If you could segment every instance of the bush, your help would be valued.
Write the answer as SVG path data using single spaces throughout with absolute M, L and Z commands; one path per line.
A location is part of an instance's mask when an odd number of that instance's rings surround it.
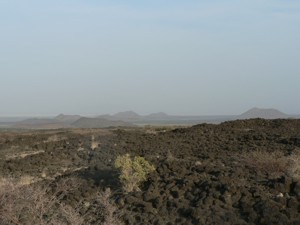
M 149 173 L 155 170 L 155 167 L 152 165 L 142 157 L 138 156 L 135 156 L 133 160 L 132 159 L 129 154 L 126 154 L 122 156 L 118 156 L 116 160 L 115 161 L 115 167 L 119 169 L 120 169 L 121 173 L 120 176 L 120 180 L 123 185 L 124 190 L 127 192 L 138 191 L 139 189 L 140 191 L 139 186 L 142 182 L 147 180 L 147 177 Z
M 98 198 L 103 207 L 104 212 L 103 212 L 105 219 L 104 217 L 104 222 L 101 224 L 104 225 L 121 225 L 125 224 L 121 221 L 121 214 L 115 204 L 110 201 L 110 197 L 112 194 L 110 188 L 107 188 L 104 192 L 98 193 Z
M 111 194 L 111 190 L 99 191 L 95 198 L 91 199 L 94 202 L 90 205 L 86 205 L 81 201 L 72 204 L 68 204 L 63 200 L 66 200 L 71 192 L 77 189 L 80 184 L 80 180 L 73 178 L 65 178 L 59 181 L 53 183 L 24 185 L 17 180 L 9 178 L 5 179 L 0 179 L 0 225 L 15 225 L 19 224 L 34 225 L 54 225 L 85 225 L 92 224 L 99 225 L 121 225 L 125 224 L 121 220 L 121 214 L 115 204 L 110 200 Z
M 247 153 L 243 153 L 243 154 L 239 156 L 239 160 L 243 162 L 246 166 L 252 169 L 257 172 L 263 173 L 264 174 L 269 178 L 277 178 L 287 173 L 289 166 L 288 156 L 287 158 L 282 152 L 278 151 L 269 152 L 265 151 L 257 150 L 256 151 L 252 151 Z
M 288 169 L 287 174 L 293 178 L 297 180 L 300 180 L 300 152 L 298 151 L 299 152 L 295 152 L 288 157 Z
M 54 192 L 47 186 L 41 186 L 33 184 L 29 185 L 24 185 L 12 179 L 2 179 L 0 186 L 0 225 L 27 224 L 60 224 L 58 225 L 70 224 L 79 225 L 84 224 L 84 219 L 77 210 L 73 208 L 69 205 L 65 204 L 60 201 L 74 185 L 73 180 L 68 180 L 65 182 L 60 182 Z

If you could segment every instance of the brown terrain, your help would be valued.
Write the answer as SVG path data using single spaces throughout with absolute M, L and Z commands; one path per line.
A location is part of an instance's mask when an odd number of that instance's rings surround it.
M 251 119 L 225 122 L 218 125 L 202 124 L 184 128 L 159 127 L 104 129 L 67 129 L 32 131 L 4 131 L 0 133 L 0 173 L 2 182 L 10 178 L 17 179 L 25 185 L 54 184 L 66 179 L 72 178 L 76 179 L 76 184 L 61 201 L 73 207 L 80 206 L 79 214 L 85 219 L 78 224 L 104 224 L 103 208 L 108 207 L 96 197 L 100 190 L 111 188 L 110 203 L 116 206 L 117 213 L 125 224 L 146 224 L 169 225 L 183 224 L 206 225 L 244 225 L 248 224 L 255 225 L 295 225 L 300 224 L 300 119 L 279 119 L 273 120 Z M 154 165 L 156 169 L 141 186 L 139 191 L 128 193 L 124 192 L 118 178 L 118 171 L 114 166 L 115 157 L 127 153 L 134 156 L 142 156 Z M 3 211 L 0 203 L 0 219 Z M 0 224 L 15 224 L 7 223 L 0 220 Z

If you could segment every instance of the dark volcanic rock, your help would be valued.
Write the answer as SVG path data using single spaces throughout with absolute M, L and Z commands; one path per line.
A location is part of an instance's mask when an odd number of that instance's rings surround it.
M 90 200 L 94 198 L 97 188 L 110 187 L 114 193 L 112 198 L 123 213 L 123 218 L 126 224 L 189 224 L 198 225 L 226 224 L 230 225 L 261 224 L 282 224 L 291 225 L 300 223 L 300 181 L 295 174 L 287 172 L 273 178 L 261 171 L 254 169 L 241 160 L 245 154 L 254 151 L 269 152 L 278 151 L 288 158 L 299 153 L 300 120 L 273 120 L 254 119 L 228 122 L 219 125 L 203 124 L 187 128 L 183 128 L 162 132 L 148 132 L 144 129 L 118 130 L 107 131 L 102 134 L 100 130 L 64 131 L 3 134 L 0 148 L 1 158 L 0 167 L 3 176 L 14 174 L 18 176 L 25 174 L 40 177 L 43 171 L 48 175 L 54 176 L 60 173 L 66 176 L 77 176 L 84 180 L 84 184 L 69 197 L 70 201 Z M 142 156 L 155 165 L 156 169 L 141 187 L 141 191 L 132 193 L 124 193 L 118 180 L 118 172 L 112 167 L 116 156 L 125 153 Z M 6 158 L 13 152 L 33 151 L 42 151 L 38 154 L 24 157 Z M 98 141 L 98 147 L 94 150 L 90 149 L 91 140 Z M 83 168 L 76 172 L 75 168 Z M 63 172 L 62 167 L 67 169 Z M 97 217 L 97 213 L 92 214 Z

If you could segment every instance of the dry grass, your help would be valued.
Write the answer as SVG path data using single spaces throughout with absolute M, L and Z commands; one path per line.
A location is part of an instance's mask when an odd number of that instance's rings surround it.
M 90 148 L 93 150 L 94 150 L 98 147 L 100 143 L 96 141 L 95 142 L 95 137 L 93 134 L 91 137 L 91 144 Z
M 27 225 L 51 225 L 85 225 L 89 224 L 116 225 L 121 225 L 123 224 L 120 219 L 120 214 L 115 204 L 110 201 L 111 192 L 109 188 L 104 192 L 99 192 L 97 196 L 94 200 L 101 208 L 101 214 L 104 218 L 99 221 L 92 222 L 88 216 L 95 216 L 94 214 L 90 215 L 81 212 L 84 206 L 80 201 L 73 207 L 67 204 L 62 201 L 68 194 L 78 188 L 80 182 L 75 178 L 66 178 L 50 185 L 25 184 L 24 181 L 8 178 L 2 178 L 0 181 L 0 225 L 19 225 L 23 224 Z
M 63 136 L 58 136 L 60 135 L 56 134 L 54 135 L 53 135 L 47 138 L 49 139 L 46 140 L 42 142 L 46 143 L 51 142 L 56 142 L 64 140 L 67 140 L 67 137 Z
M 55 224 L 59 225 L 66 224 L 72 224 L 77 225 L 84 224 L 84 220 L 76 210 L 70 206 L 62 203 L 60 200 L 65 196 L 74 182 L 70 180 L 59 183 L 54 191 L 47 187 L 35 185 L 21 185 L 21 182 L 10 179 L 2 179 L 2 182 L 0 186 L 0 225 L 29 224 L 33 225 L 38 224 Z
M 238 156 L 239 161 L 243 162 L 246 166 L 254 170 L 254 171 L 262 173 L 266 175 L 270 178 L 275 178 L 279 177 L 283 175 L 287 175 L 296 179 L 300 179 L 300 153 L 295 153 L 286 157 L 283 152 L 277 151 L 270 152 L 257 150 L 256 151 L 248 152 Z
M 121 216 L 116 206 L 110 201 L 111 191 L 108 187 L 105 191 L 98 194 L 98 197 L 103 206 L 105 218 L 103 225 L 122 225 L 124 224 L 121 220 L 120 218 Z
M 94 150 L 98 147 L 100 143 L 96 141 L 92 140 L 91 143 L 91 149 Z
M 300 180 L 300 154 L 299 152 L 295 152 L 297 153 L 294 153 L 290 156 L 288 158 L 288 167 L 287 174 L 295 179 Z
M 288 169 L 288 159 L 282 152 L 278 151 L 269 152 L 265 151 L 258 150 L 245 153 L 239 156 L 239 160 L 245 164 L 248 167 L 256 171 L 264 174 L 271 178 L 275 178 L 280 176 L 286 173 Z
M 23 175 L 25 176 L 21 176 L 17 185 L 17 186 L 21 186 L 28 185 L 32 184 L 40 180 L 38 180 L 38 179 L 32 176 L 28 175 Z

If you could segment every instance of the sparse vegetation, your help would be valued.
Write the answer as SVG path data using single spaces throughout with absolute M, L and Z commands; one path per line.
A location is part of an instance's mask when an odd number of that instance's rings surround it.
M 276 151 L 270 152 L 255 150 L 257 151 L 253 151 L 245 153 L 241 156 L 241 160 L 245 163 L 245 165 L 254 170 L 257 172 L 260 172 L 267 175 L 269 177 L 277 177 L 284 173 L 287 169 L 287 161 L 286 159 L 281 152 Z
M 100 221 L 91 221 L 90 215 L 81 212 L 84 207 L 79 201 L 76 206 L 67 204 L 62 200 L 79 185 L 77 178 L 65 178 L 51 185 L 31 184 L 25 184 L 20 180 L 8 178 L 0 180 L 0 225 L 17 225 L 21 224 L 36 225 L 46 224 L 65 225 L 86 225 L 90 224 L 109 225 L 122 225 L 123 223 L 120 218 L 120 214 L 116 206 L 110 201 L 111 191 L 109 188 L 102 192 L 103 191 L 98 192 L 97 196 L 94 200 L 101 209 L 100 212 L 103 219 Z
M 300 177 L 300 157 L 297 153 L 289 156 L 284 156 L 283 152 L 277 151 L 270 152 L 258 150 L 254 151 L 248 152 L 241 155 L 240 160 L 248 167 L 266 175 L 270 178 L 276 178 L 282 175 L 287 174 L 292 177 Z
M 155 127 L 149 127 L 157 133 L 147 132 L 147 128 L 123 129 L 73 129 L 69 130 L 25 131 L 3 132 L 0 137 L 0 225 L 71 224 L 85 225 L 156 224 L 222 224 L 226 225 L 237 224 L 288 224 L 298 224 L 300 220 L 299 204 L 300 200 L 300 120 L 267 120 L 258 119 L 227 122 L 219 125 L 203 124 L 187 128 L 156 131 Z M 155 166 L 155 171 L 136 182 L 134 166 L 135 156 L 140 156 Z M 114 164 L 118 154 L 121 166 L 116 170 Z M 99 142 L 99 146 L 92 151 L 91 141 Z M 139 171 L 145 168 L 144 164 L 137 160 Z M 119 175 L 127 175 L 128 179 L 120 180 Z M 14 179 L 1 179 L 13 176 Z
M 92 139 L 91 146 L 91 150 L 95 150 L 99 145 L 99 143 L 93 140 Z
M 121 173 L 120 176 L 120 180 L 123 185 L 124 190 L 127 192 L 137 191 L 140 190 L 139 187 L 140 183 L 147 180 L 147 175 L 151 172 L 155 170 L 155 167 L 142 157 L 138 156 L 135 156 L 133 160 L 128 153 L 122 156 L 118 156 L 115 162 L 115 167 L 119 169 L 120 169 Z
M 84 218 L 80 215 L 78 211 L 69 205 L 63 203 L 61 200 L 70 189 L 74 188 L 72 180 L 66 180 L 59 183 L 54 191 L 48 186 L 44 186 L 35 184 L 29 185 L 25 185 L 13 179 L 2 179 L 0 187 L 0 225 L 11 225 L 28 224 L 32 225 L 43 224 L 58 224 L 62 225 L 65 224 L 80 225 L 84 224 Z
M 300 153 L 298 152 L 296 152 L 288 157 L 288 167 L 287 174 L 295 179 L 300 180 Z
M 103 225 L 122 225 L 125 224 L 121 221 L 120 216 L 121 216 L 116 206 L 110 201 L 110 197 L 112 193 L 110 188 L 107 188 L 104 192 L 98 193 L 98 197 L 100 201 L 103 206 L 104 214 L 105 216 Z

